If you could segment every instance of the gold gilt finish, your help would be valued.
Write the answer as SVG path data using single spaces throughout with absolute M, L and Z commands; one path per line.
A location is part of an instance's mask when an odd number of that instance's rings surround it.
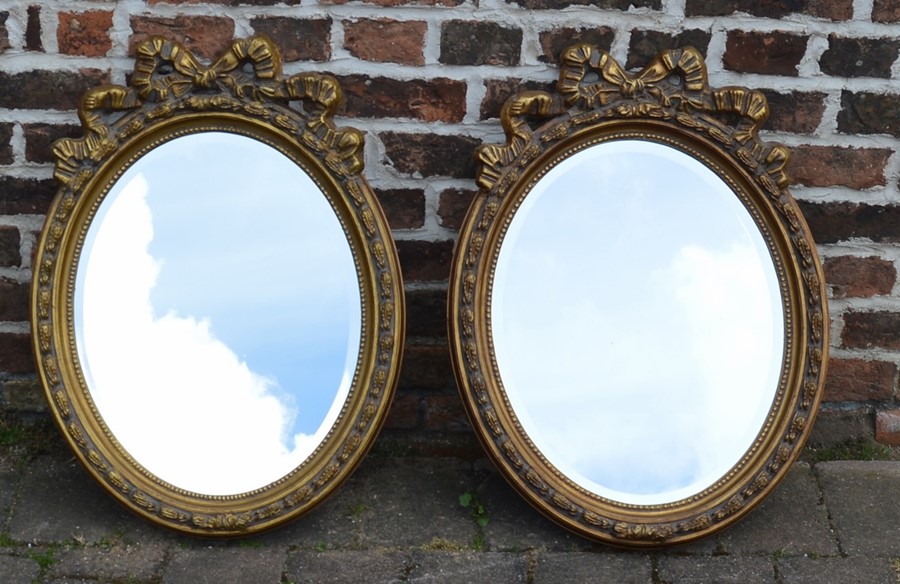
M 352 128 L 337 129 L 331 119 L 343 95 L 334 77 L 309 72 L 282 79 L 279 51 L 267 38 L 235 41 L 224 56 L 207 68 L 180 44 L 156 38 L 140 44 L 130 87 L 105 86 L 86 93 L 78 112 L 84 127 L 84 138 L 59 140 L 54 146 L 59 191 L 46 219 L 38 250 L 32 297 L 33 336 L 39 371 L 55 419 L 80 461 L 109 493 L 141 516 L 171 529 L 204 536 L 244 535 L 268 529 L 311 510 L 347 478 L 373 442 L 387 412 L 395 386 L 402 349 L 405 311 L 398 260 L 383 213 L 363 176 L 363 134 Z M 252 137 L 277 149 L 305 170 L 329 200 L 345 230 L 359 274 L 363 323 L 357 370 L 342 413 L 329 434 L 305 462 L 282 479 L 253 492 L 230 496 L 211 496 L 183 491 L 153 476 L 125 452 L 97 413 L 78 361 L 73 328 L 73 295 L 76 269 L 84 236 L 101 201 L 117 178 L 142 155 L 174 137 L 204 131 L 224 131 Z M 187 424 L 204 412 L 186 411 L 171 403 L 171 419 L 159 420 L 161 433 L 167 424 Z M 136 406 L 152 396 L 136 396 Z
M 691 541 L 734 523 L 767 495 L 797 457 L 814 421 L 824 382 L 828 336 L 824 281 L 812 238 L 796 204 L 787 189 L 787 149 L 759 140 L 758 129 L 770 113 L 763 94 L 742 87 L 709 88 L 703 57 L 693 48 L 664 51 L 639 73 L 630 74 L 605 52 L 589 45 L 575 45 L 562 54 L 558 92 L 524 91 L 507 100 L 500 117 L 508 143 L 482 146 L 478 151 L 480 192 L 472 204 L 459 237 L 451 275 L 448 311 L 453 361 L 463 401 L 482 443 L 510 483 L 538 510 L 566 528 L 594 540 L 628 547 L 655 547 Z M 774 402 L 762 430 L 743 458 L 723 477 L 707 489 L 683 500 L 662 505 L 627 505 L 605 499 L 578 486 L 552 464 L 533 445 L 510 406 L 501 379 L 493 351 L 489 308 L 493 273 L 505 232 L 518 206 L 537 181 L 559 161 L 590 145 L 617 139 L 639 139 L 668 144 L 702 161 L 722 178 L 744 203 L 767 243 L 774 262 L 784 304 L 785 358 Z M 598 428 L 597 440 L 616 440 Z M 586 370 L 585 374 L 602 379 L 602 372 Z

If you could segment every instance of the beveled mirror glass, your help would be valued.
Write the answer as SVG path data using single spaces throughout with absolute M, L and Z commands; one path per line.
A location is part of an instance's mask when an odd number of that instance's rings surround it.
M 60 189 L 41 238 L 34 298 L 36 351 L 53 413 L 80 459 L 107 490 L 138 513 L 167 527 L 204 535 L 240 535 L 264 530 L 305 512 L 326 497 L 351 471 L 371 444 L 390 403 L 402 346 L 403 306 L 397 257 L 378 203 L 362 176 L 362 136 L 353 129 L 336 129 L 330 119 L 341 95 L 335 79 L 314 73 L 282 79 L 277 51 L 266 38 L 236 41 L 227 55 L 207 69 L 179 44 L 156 38 L 140 46 L 132 87 L 104 87 L 87 94 L 81 106 L 86 138 L 60 141 L 54 147 Z
M 479 149 L 481 191 L 471 207 L 456 250 L 450 292 L 450 330 L 455 367 L 463 399 L 482 442 L 511 484 L 548 517 L 589 538 L 619 545 L 656 546 L 689 541 L 735 522 L 772 489 L 798 454 L 814 419 L 824 376 L 827 319 L 821 270 L 809 233 L 785 184 L 786 149 L 759 141 L 756 130 L 768 113 L 763 95 L 743 88 L 710 89 L 701 56 L 691 48 L 664 52 L 638 75 L 625 72 L 604 51 L 580 44 L 564 52 L 558 94 L 525 91 L 507 101 L 501 117 L 509 143 Z

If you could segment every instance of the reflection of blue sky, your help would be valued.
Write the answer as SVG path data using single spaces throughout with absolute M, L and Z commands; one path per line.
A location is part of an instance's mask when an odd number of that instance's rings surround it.
M 207 493 L 228 494 L 260 487 L 285 475 L 308 456 L 336 419 L 347 393 L 358 355 L 361 315 L 357 275 L 350 248 L 334 212 L 310 178 L 289 159 L 255 140 L 221 132 L 183 136 L 151 151 L 117 181 L 93 222 L 80 265 L 76 317 L 80 354 L 101 414 L 126 448 L 151 471 L 178 486 Z M 159 455 L 140 441 L 158 431 L 135 419 L 134 413 L 156 425 L 175 405 L 187 415 L 183 423 L 167 429 L 166 448 Z M 151 395 L 157 410 L 134 407 Z M 126 345 L 125 355 L 112 344 Z M 197 476 L 183 474 L 189 466 Z
M 500 252 L 492 295 L 492 330 L 498 364 L 512 405 L 536 446 L 577 482 L 602 495 L 625 503 L 646 504 L 673 501 L 708 487 L 740 459 L 763 424 L 774 395 L 782 362 L 783 338 L 781 298 L 770 255 L 750 215 L 730 189 L 706 167 L 670 147 L 639 141 L 616 141 L 593 146 L 562 162 L 537 183 L 514 217 Z

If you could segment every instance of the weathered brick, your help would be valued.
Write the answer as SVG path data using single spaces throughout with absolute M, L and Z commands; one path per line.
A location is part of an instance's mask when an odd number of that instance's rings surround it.
M 104 56 L 113 47 L 109 32 L 112 25 L 112 11 L 91 10 L 83 12 L 62 12 L 58 13 L 59 21 L 57 32 L 57 40 L 60 54 L 94 57 Z
M 900 205 L 872 205 L 864 203 L 838 202 L 821 202 L 799 201 L 800 208 L 811 229 L 814 238 L 817 243 L 832 243 L 853 238 L 867 238 L 877 242 L 895 243 L 900 242 Z
M 515 65 L 519 64 L 523 34 L 520 28 L 505 28 L 494 22 L 485 22 L 453 20 L 442 24 L 439 61 L 446 65 Z
M 494 118 L 499 118 L 504 103 L 517 92 L 525 90 L 538 90 L 552 92 L 556 86 L 555 82 L 524 81 L 517 78 L 485 80 L 485 94 L 480 107 L 480 118 L 484 120 Z
M 570 6 L 591 6 L 604 9 L 610 9 L 627 10 L 632 7 L 640 8 L 643 7 L 659 10 L 661 9 L 661 0 L 505 0 L 508 2 L 513 2 L 525 8 L 532 9 L 546 9 L 550 10 L 566 8 Z
M 802 12 L 816 17 L 829 19 L 833 21 L 843 21 L 850 20 L 853 15 L 853 0 L 806 0 Z
M 220 57 L 230 46 L 233 41 L 235 30 L 234 22 L 229 17 L 198 15 L 178 15 L 173 17 L 151 16 L 131 16 L 130 22 L 133 33 L 129 39 L 128 55 L 134 56 L 137 45 L 153 36 L 161 36 L 181 43 L 197 56 L 210 60 Z
M 0 214 L 45 214 L 55 194 L 57 186 L 55 181 L 51 179 L 43 180 L 5 176 L 0 176 Z
M 564 27 L 540 32 L 539 38 L 542 54 L 538 57 L 539 61 L 555 64 L 559 63 L 559 59 L 562 52 L 569 47 L 578 43 L 586 43 L 597 47 L 608 52 L 616 34 L 610 27 L 600 26 L 601 27 L 579 28 Z
M 424 223 L 425 211 L 425 202 L 424 191 L 420 189 L 387 189 L 385 190 L 376 190 L 377 197 L 392 229 L 413 229 L 421 227 Z
M 626 63 L 627 69 L 644 68 L 661 50 L 691 46 L 698 50 L 705 58 L 711 35 L 709 31 L 693 29 L 674 34 L 648 30 L 633 30 L 630 40 L 628 57 Z
M 369 117 L 378 118 L 391 117 L 416 119 L 429 122 L 461 122 L 465 115 L 466 101 L 466 83 L 463 81 L 441 78 L 402 81 L 385 77 L 370 77 L 362 75 L 350 75 L 339 78 L 345 97 L 342 114 L 351 117 Z
M 9 333 L 0 333 L 0 371 L 13 374 L 30 374 L 36 372 L 31 343 L 31 338 L 29 334 Z
M 279 48 L 282 58 L 285 62 L 306 61 L 328 61 L 331 57 L 331 32 L 332 18 L 310 19 L 271 16 L 251 19 L 251 26 L 256 33 L 268 36 Z
M 239 6 L 243 5 L 250 6 L 271 6 L 281 4 L 290 5 L 300 5 L 302 0 L 145 0 L 147 4 L 151 5 L 164 4 L 215 4 L 229 6 Z
M 0 11 L 0 53 L 4 52 L 11 47 L 9 40 L 9 32 L 6 23 L 9 16 L 9 11 Z
M 842 331 L 841 346 L 847 348 L 861 349 L 878 348 L 893 350 L 900 349 L 900 313 L 887 311 L 858 311 L 850 310 L 843 313 L 844 326 Z
M 834 298 L 857 297 L 868 297 L 890 294 L 896 282 L 897 272 L 894 263 L 876 256 L 861 257 L 851 256 L 839 256 L 826 259 L 824 263 L 825 274 L 827 283 L 831 285 Z
M 827 446 L 846 443 L 848 439 L 865 438 L 874 438 L 874 414 L 868 404 L 854 404 L 845 402 L 838 407 L 824 407 L 820 409 L 809 437 L 808 444 L 812 446 Z
M 864 92 L 856 93 L 844 89 L 841 96 L 841 110 L 837 113 L 838 131 L 850 134 L 888 134 L 900 138 L 900 94 L 881 94 Z
M 461 227 L 471 203 L 475 196 L 477 191 L 465 189 L 446 189 L 439 194 L 438 217 L 442 226 L 448 228 L 453 229 L 458 231 Z
M 830 19 L 834 21 L 849 20 L 853 13 L 853 0 L 792 0 L 788 2 L 780 0 L 687 0 L 684 13 L 688 16 L 725 16 L 737 12 L 741 12 L 760 17 L 773 18 L 781 18 L 793 13 L 807 14 L 818 17 Z
M 447 291 L 443 289 L 415 289 L 406 291 L 407 338 L 419 337 L 444 338 L 447 334 Z
M 19 229 L 12 226 L 0 226 L 0 266 L 7 267 L 16 267 L 21 265 L 22 259 L 20 251 L 21 243 L 21 238 Z
M 897 58 L 900 42 L 884 38 L 843 38 L 831 33 L 829 37 L 829 47 L 822 55 L 819 62 L 820 70 L 827 75 L 843 77 L 870 77 L 891 78 L 891 66 Z
M 802 134 L 814 134 L 821 122 L 825 107 L 826 94 L 821 92 L 806 92 L 794 91 L 783 93 L 771 90 L 763 90 L 769 105 L 770 115 L 765 124 L 765 128 L 774 131 Z
M 17 379 L 4 381 L 0 386 L 0 402 L 3 406 L 4 411 L 14 413 L 18 412 L 37 413 L 47 412 L 47 403 L 42 385 L 35 377 L 31 379 Z
M 366 61 L 389 62 L 412 65 L 423 65 L 425 61 L 423 50 L 427 28 L 427 23 L 423 21 L 402 21 L 381 18 L 375 19 L 348 20 L 343 22 L 344 32 L 344 47 L 356 57 Z
M 728 32 L 723 60 L 726 69 L 744 73 L 750 73 L 793 76 L 798 76 L 797 66 L 805 53 L 807 38 L 782 31 L 764 32 L 733 30 Z
M 417 396 L 410 394 L 399 395 L 399 391 L 391 403 L 389 411 L 384 423 L 383 427 L 387 429 L 404 429 L 408 430 L 415 429 L 419 426 L 419 412 L 421 403 L 421 399 Z
M 38 246 L 34 245 L 31 249 L 31 253 L 29 258 L 29 262 L 26 267 L 32 267 L 36 265 L 36 261 L 38 250 Z M 41 231 L 32 231 L 30 234 L 31 239 L 36 242 L 40 240 L 41 236 Z
M 0 107 L 15 109 L 31 108 L 36 109 L 71 110 L 76 109 L 84 93 L 89 89 L 109 81 L 106 73 L 91 69 L 78 72 L 35 70 L 12 74 L 0 70 Z
M 458 395 L 452 395 L 429 395 L 424 398 L 423 417 L 423 426 L 425 430 L 437 432 L 472 432 L 466 412 Z
M 877 442 L 884 444 L 897 446 L 900 445 L 900 409 L 895 409 L 876 411 L 875 426 L 875 438 Z
M 864 189 L 887 184 L 884 169 L 893 151 L 885 148 L 844 148 L 832 146 L 815 146 L 803 145 L 792 147 L 788 168 L 789 174 L 797 183 L 809 186 L 844 186 L 856 189 Z
M 408 282 L 425 281 L 444 281 L 449 279 L 450 267 L 453 251 L 453 241 L 432 241 L 398 240 L 396 244 L 404 280 Z
M 29 317 L 30 284 L 19 282 L 5 278 L 0 278 L 0 321 L 11 322 L 23 322 L 28 321 Z
M 42 30 L 40 18 L 41 7 L 36 5 L 28 6 L 27 13 L 27 21 L 25 35 L 25 49 L 29 51 L 43 52 L 44 50 L 42 43 Z
M 23 124 L 25 143 L 25 152 L 26 160 L 30 162 L 45 163 L 54 161 L 51 148 L 55 141 L 62 138 L 78 138 L 84 135 L 82 127 L 78 125 L 57 125 L 39 123 L 35 124 Z
M 454 7 L 462 4 L 467 0 L 361 0 L 366 4 L 371 4 L 384 7 L 405 6 L 431 6 Z M 345 4 L 355 0 L 320 0 L 319 3 L 325 5 L 340 5 Z
M 889 23 L 900 22 L 900 0 L 875 0 L 873 5 L 872 14 L 872 21 L 882 23 Z
M 879 400 L 886 400 L 892 398 L 894 382 L 897 376 L 897 365 L 886 361 L 872 361 L 860 359 L 852 359 L 830 358 L 824 391 L 823 400 L 831 402 Z
M 466 136 L 427 134 L 410 134 L 394 132 L 383 132 L 378 135 L 385 148 L 386 162 L 398 172 L 407 175 L 416 175 L 424 177 L 443 176 L 457 178 L 475 178 L 474 149 L 482 142 L 478 139 Z
M 406 389 L 415 388 L 437 393 L 455 391 L 455 384 L 448 344 L 443 343 L 439 345 L 409 345 L 405 348 L 398 386 Z
M 10 123 L 0 123 L 0 164 L 11 164 L 14 159 L 11 141 L 14 125 Z

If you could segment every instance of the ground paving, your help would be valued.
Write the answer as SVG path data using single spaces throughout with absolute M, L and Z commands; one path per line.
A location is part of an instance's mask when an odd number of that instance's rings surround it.
M 361 582 L 470 583 L 613 583 L 620 584 L 731 583 L 900 583 L 900 461 L 838 461 L 795 464 L 782 483 L 761 505 L 736 526 L 694 543 L 664 551 L 625 551 L 589 542 L 562 530 L 535 512 L 500 478 L 485 459 L 374 454 L 368 457 L 341 490 L 313 512 L 278 530 L 248 539 L 226 542 L 197 539 L 168 532 L 140 520 L 108 497 L 70 456 L 63 451 L 41 455 L 21 464 L 0 464 L 0 584 L 108 583 L 113 584 L 288 584 Z M 481 528 L 458 502 L 462 493 L 474 493 L 485 508 L 488 524 Z

